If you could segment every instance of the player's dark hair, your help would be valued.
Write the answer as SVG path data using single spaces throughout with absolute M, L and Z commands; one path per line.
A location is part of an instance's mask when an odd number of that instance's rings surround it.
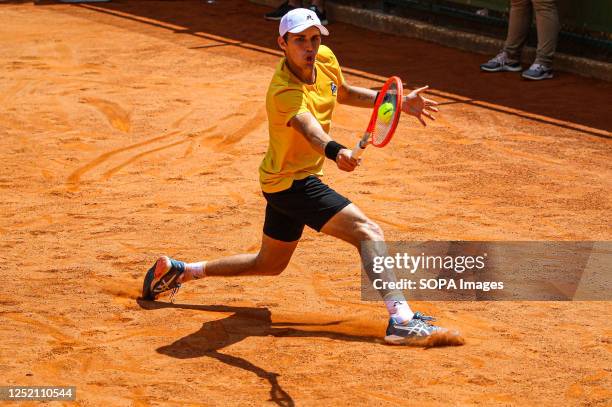
M 288 33 L 285 33 L 282 38 L 283 38 L 283 39 L 287 44 L 288 38 Z

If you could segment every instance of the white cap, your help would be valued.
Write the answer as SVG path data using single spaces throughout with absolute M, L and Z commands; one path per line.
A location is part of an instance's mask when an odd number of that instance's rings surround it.
M 320 31 L 322 35 L 329 35 L 328 31 L 321 23 L 315 12 L 313 10 L 302 8 L 296 8 L 285 14 L 282 18 L 279 25 L 279 32 L 280 36 L 284 36 L 287 32 L 294 33 L 299 33 L 312 26 L 316 26 Z

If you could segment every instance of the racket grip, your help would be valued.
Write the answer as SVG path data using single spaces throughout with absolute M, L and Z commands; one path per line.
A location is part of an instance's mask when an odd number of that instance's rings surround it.
M 365 150 L 365 148 L 362 148 L 361 145 L 361 141 L 358 141 L 356 145 L 352 150 L 351 155 L 352 158 L 357 159 L 360 157 Z
M 370 137 L 370 133 L 366 132 L 353 149 L 351 155 L 352 158 L 357 159 L 361 156 L 365 149 L 368 143 L 368 141 Z

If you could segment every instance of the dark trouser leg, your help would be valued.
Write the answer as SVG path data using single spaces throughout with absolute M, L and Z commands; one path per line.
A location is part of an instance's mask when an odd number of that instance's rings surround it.
M 522 49 L 527 39 L 532 19 L 532 5 L 530 0 L 511 0 L 511 5 L 508 30 L 506 41 L 503 49 L 508 55 L 509 59 L 521 61 L 520 60 Z

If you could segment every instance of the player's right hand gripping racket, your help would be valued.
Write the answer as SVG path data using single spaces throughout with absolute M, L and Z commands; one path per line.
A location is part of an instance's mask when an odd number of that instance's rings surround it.
M 376 147 L 383 147 L 389 143 L 395 131 L 398 124 L 402 106 L 403 86 L 400 78 L 393 76 L 388 79 L 380 91 L 376 100 L 370 122 L 364 135 L 352 151 L 352 157 L 356 159 L 360 157 L 369 143 Z

